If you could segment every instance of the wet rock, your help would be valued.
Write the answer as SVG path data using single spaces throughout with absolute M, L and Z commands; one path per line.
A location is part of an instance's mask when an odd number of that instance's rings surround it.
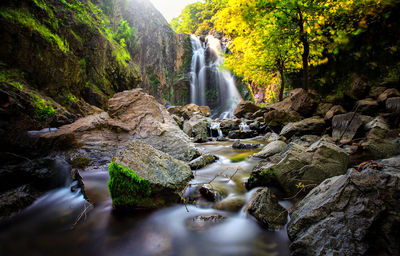
M 347 113 L 346 112 L 346 111 L 343 107 L 339 105 L 335 105 L 327 112 L 324 118 L 325 121 L 327 122 L 331 122 L 334 116 Z
M 214 163 L 217 159 L 217 157 L 213 155 L 209 154 L 205 154 L 207 155 L 203 155 L 193 160 L 189 163 L 190 168 L 193 170 L 201 169 L 209 164 Z
M 239 130 L 239 127 L 242 121 L 239 119 L 223 119 L 220 124 L 220 128 L 222 131 L 224 135 L 228 135 L 229 132 L 233 130 Z
M 234 116 L 235 116 L 238 118 L 247 118 L 247 119 L 251 118 L 254 113 L 261 109 L 261 108 L 252 102 L 248 101 L 244 101 L 239 103 L 234 112 Z
M 287 146 L 288 145 L 284 142 L 279 140 L 275 141 L 274 141 L 268 144 L 259 152 L 253 155 L 255 157 L 262 158 L 266 158 L 275 154 L 282 152 Z
M 184 106 L 172 106 L 168 108 L 168 112 L 184 119 L 184 120 L 188 120 L 194 116 L 195 115 L 200 115 L 204 117 L 209 117 L 211 114 L 210 108 L 207 106 L 199 106 L 195 104 L 191 103 Z
M 335 141 L 341 140 L 346 141 L 351 141 L 357 133 L 358 129 L 362 126 L 363 122 L 360 115 L 353 112 L 350 112 L 350 113 L 333 116 L 332 125 L 333 130 L 332 132 L 332 136 Z
M 154 97 L 145 94 L 140 88 L 115 94 L 109 101 L 109 113 L 104 112 L 100 114 L 88 116 L 78 120 L 72 124 L 60 127 L 57 132 L 41 135 L 40 142 L 45 146 L 49 146 L 53 148 L 60 147 L 64 148 L 69 147 L 74 152 L 79 151 L 83 157 L 87 157 L 91 159 L 91 164 L 88 168 L 106 170 L 111 158 L 117 151 L 122 149 L 127 142 L 132 139 L 136 139 L 149 144 L 155 148 L 167 153 L 180 160 L 190 161 L 199 154 L 190 139 L 179 127 L 162 105 L 157 102 Z
M 365 115 L 369 115 L 372 116 L 378 113 L 379 107 L 379 105 L 377 101 L 376 100 L 368 99 L 363 99 L 365 100 L 360 100 L 356 103 L 358 107 L 358 112 Z
M 217 198 L 216 193 L 215 193 L 206 187 L 204 186 L 202 186 L 199 190 L 200 193 L 202 197 L 211 202 L 213 202 L 217 201 Z
M 265 166 L 264 164 L 266 163 L 261 163 L 261 164 L 255 167 L 246 183 L 245 184 L 246 190 L 250 190 L 257 187 L 280 187 L 280 185 L 277 178 L 277 171 L 274 169 L 273 164 L 267 162 Z
M 261 139 L 268 143 L 275 141 L 280 140 L 285 142 L 286 140 L 286 138 L 277 134 L 278 133 L 271 132 L 269 132 Z
M 148 181 L 151 187 L 151 194 L 143 196 L 137 200 L 124 200 L 124 196 L 129 190 L 123 181 L 120 181 L 118 186 L 110 187 L 110 193 L 112 197 L 114 207 L 118 209 L 129 209 L 138 207 L 143 208 L 156 208 L 174 204 L 180 201 L 180 194 L 193 176 L 191 169 L 186 163 L 176 159 L 165 153 L 154 148 L 147 144 L 133 140 L 126 147 L 115 156 L 114 161 L 124 167 L 132 170 L 140 177 Z M 113 178 L 110 172 L 110 178 Z
M 400 251 L 400 239 L 397 234 L 400 221 L 400 204 L 398 195 L 400 191 L 400 170 L 398 165 L 400 157 L 388 159 L 369 165 L 360 172 L 352 168 L 346 174 L 328 179 L 312 190 L 295 208 L 291 215 L 291 220 L 288 226 L 288 235 L 292 242 L 290 246 L 293 255 L 398 255 Z
M 258 135 L 256 131 L 246 131 L 234 130 L 229 132 L 228 137 L 231 139 L 241 139 L 252 138 Z
M 255 149 L 260 147 L 260 144 L 249 144 L 241 143 L 240 140 L 239 141 L 235 141 L 232 146 L 232 148 L 237 149 Z
M 30 185 L 23 185 L 23 186 L 6 191 L 0 194 L 0 217 L 10 216 L 27 207 L 33 203 L 42 193 L 39 192 Z
M 196 142 L 203 142 L 207 141 L 208 135 L 208 120 L 202 116 L 196 115 L 184 122 L 183 130 L 188 136 L 192 137 L 197 138 Z
M 188 229 L 195 231 L 202 231 L 206 229 L 221 223 L 225 221 L 226 217 L 222 215 L 218 214 L 211 214 L 209 215 L 205 215 L 197 216 L 193 218 L 188 220 L 186 223 Z
M 385 90 L 382 94 L 381 93 L 377 99 L 378 103 L 385 103 L 387 99 L 394 97 L 398 97 L 400 96 L 400 92 L 396 89 L 395 88 L 392 88 Z
M 289 138 L 296 135 L 296 136 L 300 136 L 308 134 L 315 135 L 321 135 L 324 130 L 325 126 L 325 122 L 323 118 L 315 117 L 311 117 L 313 118 L 309 118 L 293 123 L 289 123 L 282 128 L 280 135 Z
M 282 229 L 287 221 L 287 210 L 280 205 L 279 206 L 278 200 L 268 187 L 257 191 L 253 196 L 245 211 L 257 219 L 258 222 L 264 227 L 271 230 Z
M 244 206 L 246 202 L 246 198 L 243 196 L 233 196 L 226 198 L 219 202 L 215 205 L 212 207 L 215 209 L 224 211 L 237 212 Z
M 269 126 L 277 128 L 280 128 L 287 124 L 291 122 L 296 122 L 302 120 L 301 115 L 294 111 L 286 111 L 274 110 L 269 112 L 264 115 L 264 122 Z

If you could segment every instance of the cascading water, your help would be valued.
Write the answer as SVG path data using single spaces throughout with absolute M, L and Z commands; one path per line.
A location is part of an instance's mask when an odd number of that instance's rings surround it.
M 241 98 L 240 94 L 237 89 L 235 83 L 234 78 L 230 72 L 223 67 L 224 59 L 222 54 L 225 50 L 222 46 L 220 40 L 211 35 L 206 36 L 206 43 L 202 43 L 198 37 L 192 34 L 191 39 L 193 54 L 191 66 L 191 102 L 200 105 L 208 105 L 212 110 L 214 116 L 218 116 L 221 118 L 228 118 L 232 116 L 235 109 Z

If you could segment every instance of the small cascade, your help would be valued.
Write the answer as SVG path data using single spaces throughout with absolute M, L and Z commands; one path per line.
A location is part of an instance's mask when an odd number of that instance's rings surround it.
M 241 122 L 241 124 L 239 126 L 240 131 L 245 132 L 251 131 L 250 127 L 245 122 Z
M 241 97 L 236 87 L 233 75 L 223 67 L 224 61 L 223 54 L 226 50 L 225 46 L 222 45 L 220 40 L 211 35 L 206 36 L 206 42 L 202 43 L 198 37 L 192 34 L 191 39 L 193 54 L 191 65 L 191 102 L 200 105 L 206 105 L 211 108 L 214 117 L 227 118 L 231 117 L 237 105 L 240 101 Z
M 213 135 L 213 131 L 217 131 L 218 137 L 223 137 L 223 134 L 221 129 L 220 128 L 220 123 L 218 122 L 212 122 L 210 125 L 210 137 L 214 137 Z

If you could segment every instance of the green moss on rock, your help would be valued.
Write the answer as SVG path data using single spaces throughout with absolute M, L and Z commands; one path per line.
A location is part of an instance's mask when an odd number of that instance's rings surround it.
M 152 192 L 150 184 L 148 180 L 142 178 L 136 174 L 132 169 L 126 168 L 119 164 L 115 162 L 110 162 L 109 169 L 110 179 L 107 184 L 109 189 L 110 194 L 115 208 L 121 208 L 134 207 L 141 204 L 144 201 L 148 199 Z

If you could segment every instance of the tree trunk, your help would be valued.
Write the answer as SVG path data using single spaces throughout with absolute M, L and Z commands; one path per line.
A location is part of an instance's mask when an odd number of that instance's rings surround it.
M 298 8 L 299 20 L 299 26 L 300 40 L 303 45 L 302 61 L 303 67 L 303 75 L 304 89 L 307 91 L 309 87 L 309 62 L 310 46 L 309 46 L 307 33 L 304 29 L 304 22 L 301 10 L 299 9 Z
M 283 100 L 283 95 L 285 87 L 285 80 L 284 73 L 284 69 L 282 66 L 280 69 L 279 67 L 279 71 L 281 80 L 281 85 L 279 93 L 278 100 L 281 101 Z

